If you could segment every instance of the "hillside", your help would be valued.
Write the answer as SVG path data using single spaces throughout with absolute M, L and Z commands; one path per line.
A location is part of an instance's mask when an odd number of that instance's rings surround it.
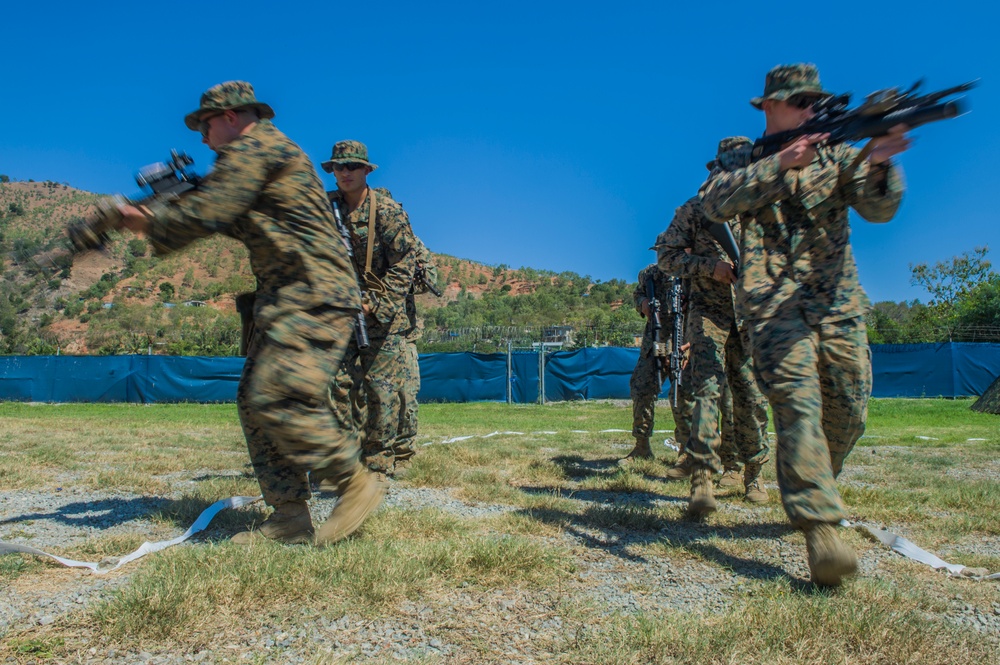
M 184 251 L 162 259 L 151 257 L 147 242 L 128 233 L 115 236 L 106 251 L 64 256 L 58 250 L 65 246 L 64 229 L 72 219 L 89 214 L 101 196 L 53 182 L 0 182 L 0 354 L 72 354 L 153 353 L 184 355 L 227 355 L 237 352 L 239 325 L 234 303 L 235 295 L 255 287 L 245 247 L 220 235 L 201 241 Z M 629 344 L 638 319 L 631 307 L 617 308 L 631 293 L 631 285 L 619 280 L 597 285 L 579 274 L 486 265 L 437 253 L 439 299 L 430 294 L 418 295 L 418 306 L 426 322 L 423 348 L 441 350 L 490 350 L 509 338 L 535 339 L 546 326 L 563 325 L 589 330 L 622 329 L 618 342 Z M 581 338 L 601 341 L 601 331 Z M 518 336 L 500 328 L 518 327 Z M 603 333 L 605 344 L 612 334 Z

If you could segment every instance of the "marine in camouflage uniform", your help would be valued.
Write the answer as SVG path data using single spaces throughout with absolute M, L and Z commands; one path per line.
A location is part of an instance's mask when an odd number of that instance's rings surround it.
M 344 246 L 336 231 L 322 184 L 306 154 L 271 123 L 272 107 L 257 101 L 250 83 L 235 81 L 217 85 L 202 95 L 200 107 L 184 119 L 190 129 L 202 131 L 204 142 L 219 155 L 214 167 L 196 190 L 174 201 L 154 201 L 146 210 L 122 206 L 123 225 L 147 234 L 156 255 L 166 255 L 217 232 L 245 243 L 257 284 L 253 315 L 254 329 L 237 392 L 237 406 L 249 453 L 265 501 L 276 509 L 257 531 L 237 534 L 233 541 L 248 542 L 259 536 L 290 542 L 311 541 L 314 529 L 305 502 L 311 497 L 306 472 L 321 469 L 338 484 L 341 497 L 329 518 L 316 535 L 318 545 L 332 542 L 355 530 L 380 501 L 385 489 L 379 481 L 359 464 L 358 438 L 352 429 L 341 427 L 327 406 L 326 391 L 344 355 L 353 326 L 352 316 L 360 306 L 360 296 Z
M 397 436 L 393 448 L 396 465 L 407 462 L 415 455 L 414 445 L 418 430 L 418 408 L 417 397 L 420 387 L 419 357 L 416 342 L 420 339 L 423 329 L 417 315 L 415 295 L 429 291 L 427 284 L 435 284 L 437 280 L 437 268 L 429 251 L 419 238 L 415 236 L 415 251 L 416 273 L 422 275 L 422 279 L 415 279 L 405 304 L 405 311 L 410 326 L 402 333 L 405 341 L 404 350 L 401 354 L 398 373 L 400 386 L 399 395 L 398 424 Z
M 406 299 L 412 287 L 415 264 L 415 239 L 406 213 L 400 204 L 392 199 L 387 190 L 369 188 L 365 177 L 378 167 L 369 161 L 366 145 L 357 141 L 340 141 L 334 145 L 331 159 L 321 164 L 325 171 L 336 173 L 339 188 L 328 193 L 330 201 L 338 204 L 351 237 L 355 267 L 365 281 L 363 301 L 370 341 L 369 348 L 360 349 L 352 338 L 344 360 L 344 367 L 352 375 L 353 390 L 363 392 L 351 403 L 355 414 L 359 413 L 355 403 L 363 399 L 367 414 L 365 422 L 360 424 L 363 431 L 362 462 L 371 469 L 390 475 L 394 472 L 395 458 L 393 447 L 399 424 L 399 380 L 400 356 L 406 352 L 404 333 L 410 326 L 406 311 Z M 352 208 L 351 201 L 355 195 L 360 198 Z
M 869 303 L 859 283 L 849 239 L 848 209 L 852 207 L 867 221 L 888 222 L 898 209 L 904 188 L 900 170 L 890 158 L 909 147 L 901 126 L 869 144 L 869 155 L 847 145 L 822 145 L 822 136 L 805 136 L 792 142 L 776 154 L 752 162 L 750 148 L 743 146 L 719 157 L 718 164 L 701 191 L 704 213 L 719 223 L 739 216 L 742 230 L 742 264 L 737 289 L 737 312 L 747 320 L 756 374 L 772 408 L 777 436 L 777 477 L 785 510 L 793 524 L 805 531 L 810 569 L 815 583 L 834 586 L 857 569 L 855 553 L 840 541 L 833 526 L 847 515 L 835 482 L 848 454 L 864 431 L 871 386 L 871 367 L 864 318 Z M 797 127 L 813 116 L 811 102 L 826 95 L 814 65 L 801 64 L 775 67 L 766 77 L 764 94 L 750 103 L 765 112 L 768 134 Z
M 733 287 L 735 273 L 721 245 L 710 235 L 698 196 L 678 208 L 667 230 L 660 234 L 655 244 L 660 269 L 690 281 L 685 340 L 689 343 L 690 388 L 693 398 L 692 431 L 686 447 L 692 463 L 692 512 L 701 515 L 716 510 L 709 483 L 699 501 L 695 491 L 701 483 L 699 468 L 721 473 L 724 469 L 718 453 L 722 442 L 719 423 L 723 384 L 728 384 L 732 394 L 734 434 L 740 457 L 744 464 L 744 481 L 747 500 L 756 503 L 767 502 L 767 494 L 759 478 L 761 469 L 768 456 L 766 403 L 753 377 L 746 328 L 740 326 L 735 314 Z M 718 153 L 724 153 L 740 145 L 750 145 L 749 138 L 731 137 L 719 142 Z M 731 221 L 730 228 L 739 231 Z
M 630 379 L 630 394 L 633 404 L 633 435 L 636 441 L 634 449 L 624 459 L 654 459 L 650 445 L 650 438 L 653 433 L 655 405 L 658 396 L 662 390 L 663 382 L 669 378 L 669 370 L 664 369 L 661 361 L 655 354 L 655 343 L 652 320 L 647 320 L 641 344 L 639 357 Z M 637 285 L 633 293 L 633 301 L 637 311 L 645 318 L 647 317 L 648 301 L 646 293 L 647 278 L 652 278 L 656 297 L 660 302 L 663 328 L 662 337 L 668 345 L 671 337 L 668 317 L 663 306 L 670 292 L 674 278 L 663 272 L 655 265 L 651 264 L 639 272 Z M 686 420 L 686 392 L 683 377 L 678 398 L 678 407 L 673 407 L 673 391 L 676 386 L 671 386 L 669 395 L 676 425 L 675 437 L 679 437 L 678 431 L 683 432 Z M 657 382 L 658 371 L 661 378 Z

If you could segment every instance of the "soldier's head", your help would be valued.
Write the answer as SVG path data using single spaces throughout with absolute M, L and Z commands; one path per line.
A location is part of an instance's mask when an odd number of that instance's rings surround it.
M 347 194 L 359 191 L 367 187 L 367 175 L 375 170 L 378 166 L 369 161 L 367 147 L 359 141 L 347 140 L 337 142 L 333 147 L 331 158 L 320 165 L 328 173 L 334 173 L 339 189 Z
M 731 136 L 723 139 L 718 143 L 716 158 L 706 164 L 706 168 L 711 172 L 719 162 L 719 160 L 724 154 L 738 149 L 744 147 L 752 145 L 752 141 L 748 137 L 742 136 Z
M 202 133 L 203 141 L 211 150 L 216 150 L 234 140 L 246 132 L 260 119 L 269 119 L 274 117 L 274 112 L 270 106 L 257 101 L 252 84 L 244 81 L 229 81 L 214 86 L 201 95 L 199 108 L 185 116 L 185 123 L 188 128 Z
M 808 63 L 798 63 L 790 65 L 779 65 L 771 69 L 766 76 L 763 94 L 750 100 L 751 105 L 765 113 L 767 133 L 773 133 L 797 128 L 814 116 L 813 105 L 818 101 L 830 95 L 821 85 L 818 70 L 815 65 Z

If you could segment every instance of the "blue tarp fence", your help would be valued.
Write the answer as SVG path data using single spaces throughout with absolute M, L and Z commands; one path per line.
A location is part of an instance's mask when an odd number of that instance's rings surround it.
M 0 356 L 0 401 L 67 402 L 233 402 L 244 359 L 237 357 L 134 356 Z M 962 397 L 982 394 L 1000 373 L 1000 344 L 980 343 L 873 345 L 874 397 Z M 425 402 L 507 401 L 509 380 L 512 403 L 532 403 L 539 400 L 539 360 L 536 352 L 512 353 L 510 373 L 505 354 L 446 353 L 420 355 L 422 384 L 419 399 Z M 545 401 L 617 398 L 629 398 L 629 380 L 639 349 L 606 347 L 546 353 L 544 367 Z

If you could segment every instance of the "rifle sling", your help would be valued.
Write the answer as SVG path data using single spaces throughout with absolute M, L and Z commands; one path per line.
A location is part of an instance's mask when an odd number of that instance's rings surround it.
M 859 152 L 848 168 L 841 172 L 838 179 L 838 187 L 846 184 L 853 176 L 857 169 L 866 158 L 870 155 L 874 148 L 870 140 Z
M 371 271 L 373 255 L 375 224 L 377 208 L 377 198 L 374 190 L 369 188 L 368 194 L 369 198 L 368 232 L 367 239 L 365 271 L 366 280 Z

